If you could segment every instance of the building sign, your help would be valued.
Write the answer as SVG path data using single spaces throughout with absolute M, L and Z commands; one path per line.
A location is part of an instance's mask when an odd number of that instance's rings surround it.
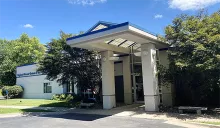
M 28 72 L 30 73 L 26 73 L 16 74 L 17 79 L 18 78 L 25 77 L 38 76 L 43 74 L 39 72 Z

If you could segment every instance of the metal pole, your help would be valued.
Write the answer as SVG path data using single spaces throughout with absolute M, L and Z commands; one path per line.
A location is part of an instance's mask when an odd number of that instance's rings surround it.
M 136 82 L 134 70 L 134 59 L 133 46 L 131 48 L 131 55 L 130 53 L 131 59 L 131 66 L 132 64 L 131 69 L 133 70 L 131 70 L 133 85 L 134 99 L 134 103 L 135 102 L 137 101 L 136 90 Z

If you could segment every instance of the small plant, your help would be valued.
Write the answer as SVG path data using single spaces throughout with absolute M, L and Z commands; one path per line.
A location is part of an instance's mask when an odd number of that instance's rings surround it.
M 54 100 L 60 101 L 60 94 L 54 94 L 51 99 Z
M 74 99 L 74 96 L 71 94 L 56 94 L 52 96 L 52 100 L 64 101 L 68 102 Z
M 61 101 L 66 99 L 67 94 L 62 94 L 61 93 L 60 98 Z
M 56 94 L 54 95 L 53 95 L 51 99 L 53 100 L 64 101 L 67 103 L 68 103 L 69 106 L 72 107 L 79 105 L 81 100 L 82 100 L 82 97 L 77 95 L 71 94 Z
M 68 94 L 65 99 L 66 102 L 70 102 L 75 98 L 70 94 Z
M 23 90 L 24 91 L 22 87 L 18 85 L 13 85 L 15 86 L 4 86 L 2 89 L 2 95 L 6 97 L 7 95 L 8 97 L 9 98 L 21 98 L 23 94 Z M 8 95 L 5 93 L 8 92 Z

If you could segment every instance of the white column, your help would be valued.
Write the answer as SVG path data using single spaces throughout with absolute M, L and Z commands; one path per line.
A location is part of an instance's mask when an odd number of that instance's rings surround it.
M 143 82 L 144 92 L 145 106 L 145 110 L 148 111 L 158 111 L 159 100 L 159 96 L 158 83 L 156 75 L 156 51 L 155 46 L 156 45 L 148 43 L 150 44 L 142 44 L 141 47 L 141 54 L 142 64 Z
M 109 60 L 109 58 L 113 56 L 113 52 L 111 51 L 106 51 L 101 53 L 102 59 L 102 85 L 103 101 L 103 108 L 106 109 L 112 109 L 110 108 L 116 107 L 115 92 L 115 84 L 114 67 L 114 61 Z
M 124 58 L 123 56 L 123 74 L 124 90 L 124 103 L 127 104 L 132 104 L 132 95 L 131 80 L 131 75 L 130 62 L 130 58 L 129 56 L 125 56 Z

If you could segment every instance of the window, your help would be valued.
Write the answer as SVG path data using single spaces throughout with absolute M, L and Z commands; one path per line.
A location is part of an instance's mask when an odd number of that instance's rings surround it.
M 44 93 L 52 93 L 52 86 L 50 86 L 50 83 L 44 83 Z

